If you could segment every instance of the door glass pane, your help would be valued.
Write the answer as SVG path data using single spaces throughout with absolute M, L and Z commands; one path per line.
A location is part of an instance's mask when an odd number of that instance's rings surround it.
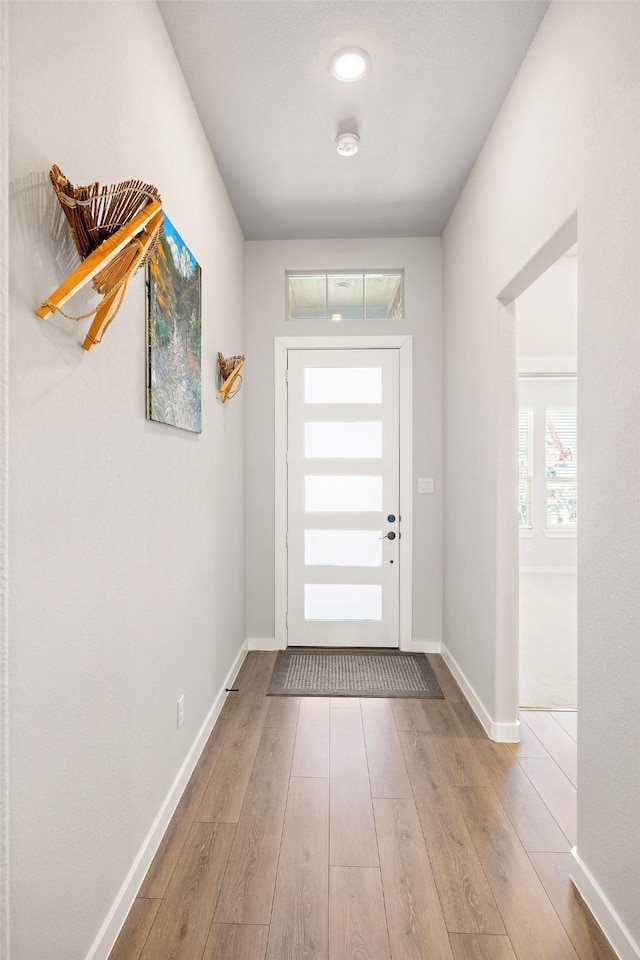
M 305 403 L 332 404 L 361 403 L 382 403 L 382 368 L 378 367 L 365 368 L 331 367 L 311 367 L 304 370 L 304 382 Z
M 379 567 L 382 563 L 382 531 L 368 530 L 305 530 L 305 564 L 309 566 L 348 566 Z
M 367 512 L 382 511 L 382 476 L 305 476 L 305 512 Z
M 380 458 L 382 454 L 382 422 L 372 421 L 338 421 L 334 422 L 305 422 L 305 458 Z
M 380 621 L 382 617 L 382 585 L 340 584 L 305 584 L 305 620 L 329 620 L 352 621 L 367 620 Z
M 337 321 L 342 320 L 362 320 L 364 312 L 364 278 L 362 274 L 352 275 L 342 274 L 338 275 L 327 275 L 327 312 L 329 319 Z

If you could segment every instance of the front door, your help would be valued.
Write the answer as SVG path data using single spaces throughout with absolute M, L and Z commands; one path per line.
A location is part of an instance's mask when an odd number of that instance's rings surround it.
M 288 532 L 288 646 L 399 647 L 400 516 L 399 511 L 399 351 L 395 349 L 289 350 L 288 355 Z

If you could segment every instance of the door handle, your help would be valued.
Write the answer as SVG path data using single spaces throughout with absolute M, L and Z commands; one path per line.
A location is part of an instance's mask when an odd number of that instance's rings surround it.
M 379 539 L 388 539 L 392 541 L 396 539 L 396 533 L 392 531 L 391 531 Z

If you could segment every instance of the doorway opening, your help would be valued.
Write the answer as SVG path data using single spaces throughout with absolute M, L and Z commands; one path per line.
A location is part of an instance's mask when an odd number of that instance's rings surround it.
M 577 543 L 578 521 L 577 324 L 577 247 L 572 247 L 516 300 L 516 349 L 519 389 L 518 446 L 519 548 L 519 707 L 548 711 L 575 711 L 577 707 Z
M 497 350 L 498 354 L 496 388 L 496 602 L 496 658 L 498 666 L 494 707 L 499 739 L 517 741 L 528 734 L 518 719 L 520 703 L 519 676 L 519 531 L 518 508 L 519 469 L 518 446 L 519 407 L 519 381 L 516 344 L 517 300 L 578 243 L 578 219 L 574 211 L 511 279 L 497 296 L 499 307 Z M 538 367 L 539 372 L 550 372 L 542 368 Z
M 518 697 L 521 736 L 537 760 L 523 759 L 519 761 L 549 809 L 553 812 L 571 844 L 576 842 L 577 798 L 577 707 L 578 703 L 577 542 L 579 515 L 578 375 L 577 358 L 577 282 L 578 250 L 575 244 L 528 286 L 514 302 L 518 397 L 518 520 L 519 526 L 518 601 Z

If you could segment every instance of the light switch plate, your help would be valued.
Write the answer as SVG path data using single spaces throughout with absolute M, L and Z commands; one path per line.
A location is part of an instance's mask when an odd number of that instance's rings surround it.
M 418 494 L 434 494 L 434 482 L 433 478 L 418 478 Z

